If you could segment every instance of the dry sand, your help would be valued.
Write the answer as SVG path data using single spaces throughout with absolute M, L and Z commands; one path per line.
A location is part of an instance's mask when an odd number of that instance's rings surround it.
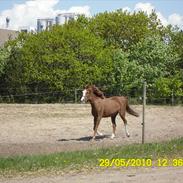
M 93 142 L 89 141 L 93 131 L 93 118 L 90 112 L 90 105 L 82 104 L 48 104 L 36 105 L 14 104 L 16 105 L 8 104 L 1 104 L 0 107 L 0 156 L 28 154 L 42 154 L 54 152 L 78 150 L 115 145 L 122 145 L 132 143 L 141 143 L 142 119 L 142 106 L 132 106 L 133 109 L 137 111 L 141 116 L 137 118 L 127 114 L 128 125 L 128 129 L 131 135 L 128 139 L 125 134 L 124 125 L 121 119 L 117 116 L 117 135 L 115 139 L 111 141 L 110 136 L 112 132 L 112 127 L 110 118 L 103 118 L 98 129 L 105 135 Z M 147 106 L 146 111 L 145 142 L 152 142 L 165 141 L 173 138 L 183 136 L 183 107 L 179 106 L 174 107 L 168 106 Z
M 139 118 L 127 114 L 128 128 L 131 135 L 130 138 L 126 138 L 123 123 L 119 117 L 117 119 L 117 137 L 113 140 L 110 139 L 112 128 L 110 118 L 106 118 L 102 119 L 99 129 L 104 135 L 103 137 L 99 138 L 94 142 L 89 141 L 92 134 L 93 122 L 93 118 L 90 113 L 90 105 L 84 104 L 44 104 L 40 105 L 16 104 L 0 104 L 0 156 L 4 156 L 28 154 L 46 154 L 56 152 L 78 150 L 93 148 L 97 148 L 134 143 L 141 143 L 142 115 L 142 106 L 132 106 L 132 108 L 140 114 Z M 11 179 L 2 179 L 0 182 L 18 182 L 22 183 L 27 182 L 33 182 L 37 183 L 46 182 L 115 182 L 134 182 L 138 183 L 143 182 L 167 182 L 181 182 L 183 179 L 183 168 L 169 167 L 163 168 L 140 168 L 142 169 L 112 170 L 108 169 L 101 172 L 84 173 L 53 176 L 51 175 L 31 177 L 18 177 Z M 147 106 L 146 111 L 145 142 L 153 142 L 166 141 L 183 135 L 183 107 L 179 106 L 172 107 L 170 106 Z

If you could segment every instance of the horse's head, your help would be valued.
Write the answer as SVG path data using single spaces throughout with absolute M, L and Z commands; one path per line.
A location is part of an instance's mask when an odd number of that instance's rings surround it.
M 83 91 L 81 92 L 83 93 L 81 98 L 81 102 L 87 102 L 89 100 L 90 96 L 91 95 L 93 90 L 92 89 L 92 85 L 87 85 Z
M 104 99 L 105 97 L 103 93 L 104 92 L 102 92 L 94 85 L 87 85 L 83 91 L 83 94 L 81 100 L 83 103 L 85 101 L 86 102 L 90 99 L 92 95 L 94 95 L 100 98 Z

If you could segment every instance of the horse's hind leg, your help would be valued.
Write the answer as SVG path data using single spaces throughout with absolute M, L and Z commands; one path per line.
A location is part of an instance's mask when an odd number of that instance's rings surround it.
M 113 130 L 113 132 L 111 136 L 111 138 L 112 140 L 115 136 L 116 127 L 116 123 L 115 118 L 116 120 L 116 116 L 117 115 L 111 117 L 111 118 Z
M 130 135 L 127 128 L 127 120 L 125 118 L 125 114 L 123 113 L 119 113 L 120 116 L 124 122 L 125 130 L 126 136 L 129 137 L 130 137 Z
M 101 132 L 97 130 L 97 135 L 102 136 L 103 136 L 103 132 L 102 134 Z

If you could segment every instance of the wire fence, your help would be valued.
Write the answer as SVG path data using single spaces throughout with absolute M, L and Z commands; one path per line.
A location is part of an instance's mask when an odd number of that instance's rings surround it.
M 59 91 L 54 91 L 49 92 L 39 92 L 29 93 L 19 94 L 11 95 L 13 94 L 4 95 L 0 95 L 0 103 L 31 103 L 35 104 L 42 103 L 77 103 L 78 101 L 76 94 L 75 95 L 73 91 L 73 97 L 72 95 L 67 97 L 66 95 Z
M 45 103 L 80 103 L 80 99 L 82 95 L 82 89 L 75 89 L 67 91 L 67 93 L 63 93 L 62 91 L 52 91 L 40 92 L 36 92 L 17 94 L 8 94 L 0 95 L 0 103 L 28 103 L 32 104 Z M 172 95 L 167 97 L 160 97 L 148 96 L 148 89 L 147 91 L 147 96 L 146 100 L 147 104 L 162 105 L 182 105 L 183 103 L 183 96 L 176 96 Z M 122 96 L 127 96 L 130 104 L 141 104 L 143 103 L 142 99 L 143 99 L 142 93 L 143 95 L 143 90 L 141 93 L 137 92 L 139 94 L 131 94 L 136 92 L 134 91 L 129 94 L 123 93 L 118 94 Z M 113 95 L 105 95 L 109 97 Z

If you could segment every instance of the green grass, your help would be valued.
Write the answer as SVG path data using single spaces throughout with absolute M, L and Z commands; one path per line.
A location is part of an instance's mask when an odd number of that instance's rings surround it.
M 53 170 L 66 171 L 86 169 L 90 169 L 95 168 L 99 166 L 99 159 L 103 159 L 108 158 L 108 159 L 119 158 L 150 158 L 154 160 L 165 157 L 172 158 L 183 158 L 183 137 L 181 138 L 172 140 L 167 142 L 157 143 L 151 143 L 142 145 L 138 144 L 126 145 L 124 146 L 101 149 L 90 150 L 84 151 L 64 152 L 47 155 L 22 156 L 4 157 L 0 157 L 0 174 L 12 173 L 12 172 L 16 173 L 20 173 L 33 172 L 45 170 L 46 171 Z

